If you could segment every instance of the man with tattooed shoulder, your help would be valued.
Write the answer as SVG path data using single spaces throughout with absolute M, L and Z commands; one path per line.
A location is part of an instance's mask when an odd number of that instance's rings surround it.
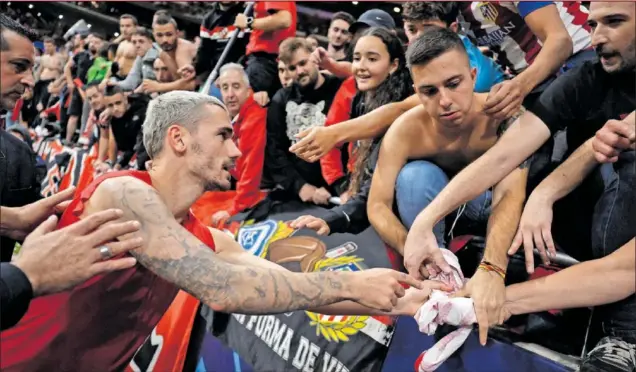
M 229 189 L 230 171 L 241 154 L 232 139 L 233 130 L 227 109 L 217 98 L 192 92 L 176 91 L 158 97 L 150 103 L 143 127 L 143 140 L 152 163 L 148 172 L 132 171 L 111 172 L 99 178 L 77 194 L 61 219 L 59 227 L 66 226 L 105 209 L 118 208 L 124 212 L 119 221 L 140 221 L 140 232 L 117 238 L 143 238 L 140 248 L 130 252 L 139 264 L 132 268 L 94 278 L 72 290 L 34 300 L 21 322 L 13 328 L 1 334 L 3 357 L 0 361 L 2 371 L 47 370 L 121 370 L 128 364 L 135 352 L 152 331 L 180 289 L 187 291 L 216 311 L 250 314 L 279 313 L 304 309 L 329 314 L 414 314 L 433 289 L 449 289 L 437 282 L 422 282 L 402 273 L 387 269 L 374 269 L 357 272 L 294 273 L 266 260 L 251 255 L 225 233 L 203 226 L 189 210 L 192 205 L 205 191 Z M 99 250 L 104 260 L 112 258 L 109 247 Z M 403 284 L 413 286 L 405 291 Z

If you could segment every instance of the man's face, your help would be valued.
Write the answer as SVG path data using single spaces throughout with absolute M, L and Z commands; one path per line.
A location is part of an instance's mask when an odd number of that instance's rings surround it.
M 131 41 L 135 48 L 136 54 L 137 56 L 142 57 L 143 57 L 150 48 L 152 45 L 152 41 L 147 38 L 143 36 L 139 35 L 133 35 Z
M 155 40 L 160 46 L 164 51 L 168 52 L 172 51 L 176 48 L 177 44 L 178 34 L 176 28 L 171 22 L 167 24 L 163 25 L 153 24 L 153 32 Z
M 343 20 L 337 19 L 332 22 L 329 28 L 327 37 L 329 44 L 335 47 L 339 48 L 343 46 L 351 40 L 351 35 L 349 29 L 350 24 Z
M 18 99 L 24 94 L 26 89 L 31 89 L 34 84 L 33 74 L 34 54 L 34 49 L 32 44 L 29 39 L 9 30 L 2 30 L 2 36 L 5 42 L 4 46 L 9 50 L 0 51 L 0 108 L 7 110 L 13 109 Z
M 91 108 L 96 111 L 100 111 L 100 110 L 104 109 L 104 97 L 100 90 L 95 86 L 90 86 L 85 92 L 89 103 Z
M 44 43 L 44 49 L 45 53 L 49 55 L 53 55 L 55 53 L 56 49 L 55 44 L 52 42 L 48 41 Z
M 454 23 L 449 26 L 446 23 L 439 20 L 422 20 L 416 21 L 404 20 L 404 30 L 410 44 L 411 43 L 422 35 L 426 30 L 432 26 L 436 26 L 444 28 L 451 28 L 455 32 L 457 32 L 457 25 L 458 24 Z
M 102 49 L 104 45 L 104 41 L 101 38 L 94 36 L 90 38 L 89 47 L 90 52 L 94 55 L 95 55 Z
M 118 93 L 111 96 L 104 96 L 103 100 L 106 107 L 111 110 L 112 117 L 116 118 L 120 118 L 124 116 L 129 107 L 127 97 L 122 93 Z
M 629 71 L 633 71 L 636 66 L 636 49 L 635 12 L 636 4 L 632 2 L 591 2 L 590 11 L 588 22 L 593 29 L 592 36 L 592 44 L 595 48 L 605 71 L 609 73 L 616 73 Z
M 125 19 L 120 19 L 119 23 L 120 29 L 120 33 L 127 39 L 131 37 L 136 30 L 136 26 L 133 21 L 133 20 L 128 18 L 123 18 Z
M 319 70 L 316 64 L 310 60 L 310 53 L 302 48 L 295 52 L 287 68 L 296 76 L 296 82 L 302 87 L 307 87 L 314 86 L 318 79 Z
M 423 65 L 411 66 L 411 72 L 415 89 L 423 105 L 430 116 L 446 127 L 459 127 L 464 124 L 472 109 L 473 90 L 475 70 L 471 70 L 466 53 L 455 50 L 451 50 Z
M 236 160 L 241 154 L 233 140 L 233 131 L 229 116 L 226 111 L 216 105 L 209 104 L 202 108 L 205 112 L 201 115 L 202 119 L 198 123 L 195 131 L 183 130 L 182 140 L 186 147 L 185 158 L 190 173 L 202 181 L 205 191 L 228 190 L 231 186 L 231 176 L 230 172 L 235 166 Z
M 80 34 L 76 34 L 73 38 L 73 47 L 76 48 L 80 47 L 84 44 L 84 40 Z
M 280 82 L 283 87 L 287 87 L 291 85 L 295 79 L 295 73 L 293 73 L 289 70 L 284 62 L 280 61 L 278 61 L 278 74 Z
M 222 95 L 223 101 L 230 112 L 231 117 L 238 114 L 242 106 L 250 96 L 250 89 L 245 81 L 245 76 L 240 71 L 234 70 L 230 70 L 223 73 L 219 78 L 218 84 Z
M 161 59 L 158 58 L 154 60 L 153 67 L 153 71 L 155 75 L 157 81 L 161 83 L 169 82 L 173 81 L 172 75 L 171 74 L 168 69 L 164 63 Z

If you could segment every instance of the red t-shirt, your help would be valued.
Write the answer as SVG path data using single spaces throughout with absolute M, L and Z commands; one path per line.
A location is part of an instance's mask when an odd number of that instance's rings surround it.
M 177 294 L 178 288 L 140 265 L 132 268 L 95 277 L 69 291 L 34 299 L 31 303 L 28 312 L 16 326 L 0 334 L 1 353 L 0 368 L 3 372 L 16 371 L 106 371 L 123 370 L 137 350 L 151 333 Z M 60 220 L 59 228 L 78 222 L 85 202 L 89 199 L 100 183 L 109 178 L 127 176 L 135 177 L 151 185 L 151 181 L 147 172 L 135 171 L 110 172 L 94 181 L 74 199 Z M 190 214 L 183 224 L 186 229 L 214 250 L 215 246 L 210 230 Z
M 336 95 L 330 108 L 326 119 L 325 126 L 336 125 L 351 118 L 351 108 L 353 100 L 357 92 L 355 78 L 352 76 L 343 81 Z M 342 177 L 344 177 L 346 173 L 342 163 L 342 153 L 343 149 L 336 147 L 326 154 L 320 161 L 323 177 L 327 182 L 330 185 Z M 350 165 L 353 161 L 353 157 L 350 156 Z
M 279 44 L 286 39 L 290 37 L 295 37 L 297 21 L 296 4 L 292 1 L 256 1 L 254 8 L 254 18 L 258 19 L 266 17 L 277 11 L 287 11 L 291 13 L 292 19 L 291 25 L 288 28 L 271 32 L 267 32 L 260 30 L 252 29 L 249 42 L 246 48 L 246 56 L 256 52 L 263 52 L 278 55 L 279 48 Z
M 243 104 L 233 126 L 234 130 L 234 140 L 242 155 L 237 160 L 236 167 L 232 172 L 233 177 L 237 180 L 236 195 L 232 207 L 228 212 L 231 216 L 257 204 L 262 198 L 260 187 L 262 177 L 266 144 L 266 131 L 267 109 L 262 107 L 250 96 L 247 101 Z

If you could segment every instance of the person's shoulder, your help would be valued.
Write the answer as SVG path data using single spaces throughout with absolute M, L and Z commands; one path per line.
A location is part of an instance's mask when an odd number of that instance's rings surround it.
M 386 140 L 396 140 L 405 143 L 409 143 L 412 138 L 417 138 L 421 132 L 427 125 L 432 123 L 431 118 L 422 105 L 417 105 L 398 117 L 390 127 L 385 136 Z
M 19 159 L 29 159 L 24 156 L 30 156 L 33 152 L 26 143 L 13 135 L 9 133 L 5 130 L 0 130 L 0 137 L 3 141 L 2 147 L 4 147 L 4 151 L 10 156 L 12 155 Z
M 294 93 L 295 86 L 292 84 L 291 86 L 285 87 L 280 88 L 274 95 L 271 102 L 275 102 L 279 103 L 284 104 L 293 96 L 293 91 Z
M 96 199 L 113 200 L 110 198 L 120 198 L 124 196 L 124 194 L 138 194 L 138 197 L 142 198 L 145 192 L 156 192 L 154 188 L 148 182 L 137 177 L 130 171 L 118 171 L 108 173 L 96 179 L 93 184 L 95 190 L 91 199 L 92 201 L 95 196 Z M 142 174 L 146 172 L 138 172 Z
M 567 71 L 557 78 L 553 84 L 557 84 L 568 85 L 576 87 L 583 87 L 602 83 L 609 74 L 604 71 L 600 61 L 596 60 L 587 61 Z
M 323 74 L 323 75 L 325 79 L 325 84 L 330 87 L 336 91 L 338 90 L 344 81 L 344 80 L 333 75 L 329 74 Z

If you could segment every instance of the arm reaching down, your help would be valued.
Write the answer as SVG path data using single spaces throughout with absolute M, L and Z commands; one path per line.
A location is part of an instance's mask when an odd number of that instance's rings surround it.
M 538 279 L 510 286 L 506 290 L 506 302 L 505 306 L 510 315 L 522 314 L 555 309 L 561 309 L 594 306 L 612 303 L 623 299 L 635 293 L 635 276 L 636 242 L 633 237 L 630 241 L 608 256 L 578 264 L 554 274 Z
M 523 245 L 525 251 L 527 271 L 531 274 L 534 270 L 534 248 L 536 247 L 544 263 L 549 265 L 549 255 L 556 255 L 556 249 L 552 238 L 551 229 L 553 214 L 553 206 L 555 202 L 572 192 L 588 175 L 598 164 L 595 159 L 595 155 L 592 146 L 592 138 L 583 144 L 556 169 L 537 186 L 528 199 L 523 212 L 518 231 L 508 253 L 513 254 Z
M 216 311 L 235 312 L 250 314 L 276 313 L 311 308 L 345 300 L 351 300 L 390 312 L 398 297 L 405 295 L 399 281 L 419 287 L 422 283 L 410 279 L 404 274 L 392 271 L 388 274 L 370 278 L 336 272 L 303 274 L 229 264 L 219 259 L 213 251 L 179 224 L 154 189 L 140 180 L 127 177 L 120 177 L 104 181 L 97 189 L 90 202 L 90 207 L 99 210 L 110 205 L 116 205 L 124 211 L 123 219 L 140 221 L 144 245 L 132 254 L 143 266 L 198 298 Z M 375 292 L 372 300 L 365 298 L 365 292 Z

